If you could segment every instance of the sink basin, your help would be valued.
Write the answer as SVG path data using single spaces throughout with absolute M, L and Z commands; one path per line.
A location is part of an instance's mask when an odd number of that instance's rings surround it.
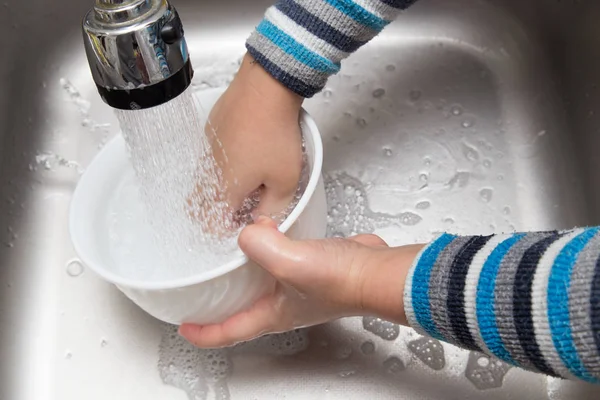
M 173 328 L 151 318 L 77 260 L 69 239 L 67 220 L 69 203 L 80 174 L 98 151 L 119 130 L 113 111 L 102 103 L 91 78 L 81 41 L 80 20 L 93 1 L 5 0 L 0 7 L 0 136 L 0 227 L 0 398 L 13 400 L 50 399 L 306 399 L 507 399 L 598 399 L 600 389 L 581 383 L 565 382 L 518 370 L 484 357 L 424 338 L 411 331 L 373 318 L 351 318 L 303 331 L 268 337 L 230 350 L 200 351 L 180 341 Z M 347 235 L 357 231 L 374 231 L 394 245 L 430 240 L 437 232 L 476 233 L 563 228 L 600 223 L 600 173 L 598 126 L 600 122 L 600 27 L 600 4 L 594 1 L 494 0 L 421 0 L 379 37 L 345 62 L 341 73 L 330 80 L 327 89 L 305 104 L 324 134 L 326 183 L 330 188 L 329 205 L 350 204 L 342 213 L 352 223 L 344 225 L 339 215 L 330 217 L 329 235 Z M 182 17 L 195 71 L 194 91 L 225 86 L 231 79 L 244 52 L 244 40 L 269 4 L 270 0 L 190 1 L 173 1 Z

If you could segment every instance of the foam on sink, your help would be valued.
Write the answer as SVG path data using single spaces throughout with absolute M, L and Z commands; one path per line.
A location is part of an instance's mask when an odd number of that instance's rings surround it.
M 250 353 L 267 354 L 275 356 L 289 356 L 297 354 L 308 348 L 309 342 L 306 330 L 296 330 L 280 334 L 264 336 L 255 340 L 229 348 L 221 349 L 198 349 L 177 334 L 177 326 L 165 325 L 159 348 L 159 355 L 158 368 L 161 378 L 165 384 L 175 387 L 184 391 L 190 400 L 202 400 L 210 397 L 219 400 L 229 400 L 230 396 L 227 380 L 233 374 L 233 366 L 232 356 L 238 353 Z
M 328 237 L 346 237 L 362 233 L 372 233 L 377 229 L 393 226 L 413 226 L 418 224 L 422 221 L 422 217 L 414 212 L 408 211 L 394 215 L 371 210 L 365 186 L 361 181 L 344 172 L 331 174 L 324 176 L 328 208 Z

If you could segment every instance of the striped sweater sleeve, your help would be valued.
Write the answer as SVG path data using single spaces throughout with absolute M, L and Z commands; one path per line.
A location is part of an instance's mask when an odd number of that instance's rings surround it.
M 268 9 L 263 19 L 246 42 L 247 50 L 260 65 L 275 78 L 291 90 L 304 97 L 311 97 L 324 87 L 329 76 L 336 73 L 340 70 L 341 61 L 374 37 L 402 11 L 418 0 L 279 0 L 276 4 Z
M 445 233 L 425 248 L 416 259 L 409 273 L 404 291 L 405 309 L 409 324 L 421 333 L 462 347 L 492 355 L 510 364 L 552 376 L 600 384 L 600 227 L 593 227 L 560 232 L 545 232 L 473 237 L 459 237 Z

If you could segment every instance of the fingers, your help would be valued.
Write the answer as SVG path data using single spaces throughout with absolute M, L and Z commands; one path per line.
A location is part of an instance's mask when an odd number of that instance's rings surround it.
M 260 300 L 256 303 L 248 310 L 237 314 L 220 324 L 201 326 L 189 324 L 182 324 L 179 330 L 180 335 L 193 344 L 198 347 L 205 348 L 216 348 L 230 346 L 253 339 L 268 333 L 272 332 L 276 322 L 279 318 L 278 308 L 274 306 L 273 296 L 269 296 Z

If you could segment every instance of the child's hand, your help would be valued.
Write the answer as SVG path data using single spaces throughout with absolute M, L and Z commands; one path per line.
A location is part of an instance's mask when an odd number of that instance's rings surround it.
M 260 65 L 253 63 L 250 57 L 246 56 L 234 80 L 210 112 L 209 121 L 206 127 L 207 134 L 212 143 L 214 157 L 223 173 L 223 178 L 227 185 L 227 201 L 233 211 L 239 210 L 244 200 L 256 190 L 260 190 L 260 203 L 254 214 L 269 215 L 280 212 L 287 207 L 294 195 L 299 181 L 302 165 L 302 142 L 299 124 L 299 115 L 303 99 L 286 88 L 268 74 Z
M 292 241 L 278 231 L 274 222 L 266 217 L 260 217 L 258 223 L 244 229 L 239 238 L 240 247 L 248 256 L 268 271 L 279 281 L 273 292 L 255 303 L 251 308 L 232 317 L 221 324 L 206 326 L 182 325 L 179 333 L 192 343 L 200 347 L 223 347 L 252 339 L 265 334 L 281 332 L 322 323 L 345 316 L 364 315 L 375 315 L 400 323 L 406 323 L 403 302 L 404 281 L 409 268 L 421 246 L 410 246 L 394 249 L 388 247 L 383 240 L 374 235 L 361 235 L 348 239 L 337 239 Z

